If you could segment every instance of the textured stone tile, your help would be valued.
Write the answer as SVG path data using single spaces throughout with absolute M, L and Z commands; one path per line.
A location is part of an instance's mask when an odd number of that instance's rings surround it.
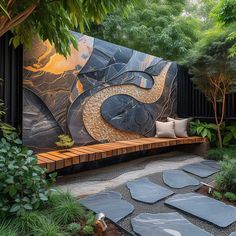
M 197 164 L 190 164 L 183 167 L 183 170 L 190 173 L 198 176 L 203 178 L 206 177 L 207 177 L 217 172 L 218 172 L 218 170 L 207 165 L 199 163 L 195 163 Z
M 146 178 L 142 178 L 134 181 L 130 182 L 127 183 L 127 187 L 129 188 L 131 195 L 132 198 L 139 201 L 147 203 L 154 203 L 160 200 L 173 194 L 174 192 L 154 183 L 148 180 L 150 179 Z
M 226 227 L 236 221 L 236 208 L 232 206 L 224 204 L 224 203 L 214 199 L 205 196 L 200 194 L 194 193 L 188 193 L 184 194 L 178 194 L 171 197 L 166 200 L 165 203 L 166 204 L 179 209 L 196 217 L 214 224 L 220 227 Z
M 190 176 L 183 171 L 181 170 L 167 170 L 163 172 L 163 179 L 164 183 L 173 188 L 183 188 L 189 186 L 199 185 L 200 183 L 198 180 L 191 176 Z
M 54 147 L 57 139 L 58 135 L 62 134 L 63 132 L 59 125 L 45 104 L 41 101 L 39 97 L 28 89 L 24 89 L 23 96 L 23 104 L 24 108 L 23 113 L 24 118 L 23 121 L 24 130 L 23 135 L 23 141 L 25 145 L 37 147 Z
M 217 162 L 213 160 L 207 160 L 203 161 L 200 163 L 211 167 L 219 170 L 220 169 L 220 165 L 219 162 Z
M 133 229 L 138 235 L 145 236 L 201 236 L 213 236 L 213 235 L 207 232 L 196 226 L 187 220 L 182 216 L 176 212 L 172 212 L 174 213 L 164 213 L 154 214 L 144 213 L 140 214 L 131 220 L 131 222 Z
M 89 196 L 85 198 L 80 200 L 79 202 L 89 209 L 97 213 L 103 212 L 108 218 L 115 222 L 117 222 L 129 214 L 133 212 L 134 208 L 133 205 L 126 201 L 122 199 L 122 195 L 121 194 L 117 192 L 110 191 L 108 192 L 101 192 L 97 194 Z

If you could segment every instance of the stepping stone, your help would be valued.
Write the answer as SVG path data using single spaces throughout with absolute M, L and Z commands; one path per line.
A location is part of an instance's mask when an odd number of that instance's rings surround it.
M 103 212 L 106 216 L 106 217 L 115 222 L 117 222 L 134 211 L 134 206 L 125 200 L 122 200 L 122 195 L 118 192 L 111 191 L 107 192 L 103 192 L 96 194 L 90 196 L 80 200 L 79 202 L 86 207 L 91 210 L 97 213 Z
M 187 193 L 185 194 L 178 194 L 171 197 L 166 200 L 165 203 L 166 204 L 181 210 L 185 212 L 214 224 L 220 227 L 226 227 L 236 221 L 236 207 L 231 206 L 219 201 L 197 193 Z
M 173 188 L 183 188 L 189 186 L 196 186 L 200 184 L 200 183 L 198 180 L 184 172 L 185 171 L 179 170 L 167 170 L 163 172 L 163 180 L 165 184 Z
M 228 236 L 236 236 L 236 231 L 234 232 L 233 232 Z
M 218 162 L 211 160 L 204 160 L 206 161 L 202 161 L 201 164 L 207 165 L 218 170 L 220 170 L 220 164 Z
M 177 212 L 172 212 L 174 213 L 161 213 L 157 214 L 143 213 L 140 214 L 131 220 L 131 222 L 133 229 L 138 235 L 145 236 L 191 236 L 213 236 L 213 235 L 207 232 L 196 226 L 187 220 Z
M 154 203 L 164 198 L 173 194 L 174 192 L 156 184 L 152 182 L 147 178 L 142 178 L 127 183 L 127 187 L 129 188 L 131 195 L 132 198 L 139 201 L 147 203 Z
M 217 172 L 218 172 L 218 170 L 207 165 L 206 165 L 199 163 L 193 163 L 195 164 L 190 164 L 186 165 L 182 168 L 183 170 L 190 173 L 203 178 L 208 177 L 213 174 Z

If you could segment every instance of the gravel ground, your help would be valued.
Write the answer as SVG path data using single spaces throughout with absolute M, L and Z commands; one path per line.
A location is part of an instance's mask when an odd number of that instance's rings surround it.
M 129 201 L 130 203 L 134 205 L 135 209 L 133 213 L 125 218 L 118 223 L 128 231 L 135 235 L 136 235 L 132 230 L 130 222 L 131 219 L 141 213 L 155 213 L 178 212 L 192 223 L 205 230 L 216 236 L 228 236 L 232 232 L 236 231 L 236 222 L 226 228 L 222 229 L 218 227 L 192 216 L 177 209 L 175 209 L 165 205 L 164 202 L 166 200 L 162 200 L 154 204 L 148 204 L 136 201 L 131 198 L 129 191 L 125 184 L 111 190 L 120 192 L 125 200 Z M 170 189 L 176 193 L 176 194 L 181 193 L 186 193 L 195 191 L 199 187 L 188 187 L 181 189 L 175 189 L 167 187 L 164 183 L 162 179 L 162 173 L 156 173 L 148 176 L 149 180 L 162 186 Z M 214 175 L 207 178 L 202 179 L 195 176 L 193 176 L 203 182 L 209 183 L 214 179 Z
M 89 170 L 73 174 L 58 177 L 57 182 L 58 185 L 69 183 L 77 182 L 79 178 L 80 183 L 81 182 L 86 181 L 105 181 L 113 179 L 121 175 L 122 174 L 127 172 L 140 170 L 144 169 L 147 164 L 153 161 L 159 161 L 163 160 L 167 162 L 170 161 L 180 162 L 181 161 L 187 160 L 188 158 L 196 156 L 197 155 L 183 153 L 181 152 L 169 152 L 167 153 L 163 153 L 146 157 L 140 157 L 136 159 L 104 167 L 96 169 Z
M 133 160 L 113 165 L 107 166 L 102 168 L 90 170 L 82 172 L 75 174 L 64 176 L 58 179 L 57 184 L 66 184 L 75 182 L 94 181 L 103 181 L 105 182 L 117 177 L 124 173 L 134 171 L 138 171 L 144 169 L 146 165 L 154 161 L 159 160 L 163 160 L 166 162 L 170 161 L 172 164 L 180 162 L 196 156 L 196 155 L 189 154 L 177 152 L 167 152 L 169 153 L 164 153 L 147 157 L 143 157 Z M 122 220 L 118 222 L 121 227 L 135 235 L 136 235 L 132 230 L 130 219 L 141 213 L 155 213 L 178 212 L 192 223 L 216 236 L 229 236 L 230 233 L 236 231 L 236 222 L 228 227 L 223 229 L 206 222 L 181 211 L 170 207 L 165 205 L 164 202 L 166 200 L 162 200 L 154 204 L 148 204 L 136 201 L 131 198 L 130 193 L 125 183 L 117 187 L 106 189 L 107 191 L 110 190 L 116 191 L 121 193 L 124 199 L 134 205 L 135 209 L 133 213 Z M 180 193 L 186 193 L 195 191 L 199 187 L 188 187 L 180 189 L 174 189 L 169 187 L 165 185 L 162 179 L 162 173 L 150 174 L 146 173 L 149 180 L 162 186 L 170 189 L 177 194 Z M 191 175 L 203 182 L 209 183 L 214 179 L 214 175 L 207 178 L 202 178 Z

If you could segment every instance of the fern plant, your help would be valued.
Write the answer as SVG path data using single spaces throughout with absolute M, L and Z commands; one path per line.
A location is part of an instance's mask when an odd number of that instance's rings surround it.
M 58 138 L 59 139 L 55 144 L 58 146 L 56 147 L 63 148 L 69 148 L 73 146 L 74 145 L 74 141 L 67 135 L 63 134 L 61 135 L 59 135 Z

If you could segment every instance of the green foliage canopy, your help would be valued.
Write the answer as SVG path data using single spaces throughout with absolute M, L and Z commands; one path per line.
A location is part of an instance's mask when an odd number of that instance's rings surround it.
M 236 24 L 235 26 L 236 20 L 236 0 L 221 0 L 219 4 L 216 7 L 213 12 L 213 15 L 222 23 L 227 26 L 227 25 L 234 24 L 234 31 L 233 31 L 229 34 L 228 39 L 230 41 L 234 41 L 236 38 Z M 231 56 L 234 57 L 236 56 L 236 44 L 235 42 L 229 50 Z
M 24 44 L 27 46 L 31 46 L 31 41 L 33 36 L 37 35 L 44 40 L 48 39 L 52 43 L 54 43 L 57 51 L 66 56 L 70 51 L 70 42 L 72 42 L 74 47 L 77 48 L 77 42 L 73 35 L 68 31 L 78 27 L 83 31 L 84 25 L 93 22 L 97 24 L 101 23 L 102 19 L 110 12 L 115 10 L 117 7 L 122 8 L 128 3 L 132 2 L 134 0 L 57 0 L 23 0 L 19 1 L 11 0 L 0 0 L 0 37 L 10 29 L 14 34 L 13 42 L 14 46 L 18 46 L 20 44 Z
M 198 39 L 200 22 L 189 15 L 183 12 L 185 4 L 183 0 L 172 1 L 168 0 L 150 0 L 148 1 L 141 1 L 141 3 L 131 8 L 129 14 L 126 16 L 119 11 L 113 14 L 109 15 L 100 28 L 94 27 L 91 30 L 88 34 L 118 44 L 161 57 L 171 60 L 175 60 L 180 61 L 186 53 Z

